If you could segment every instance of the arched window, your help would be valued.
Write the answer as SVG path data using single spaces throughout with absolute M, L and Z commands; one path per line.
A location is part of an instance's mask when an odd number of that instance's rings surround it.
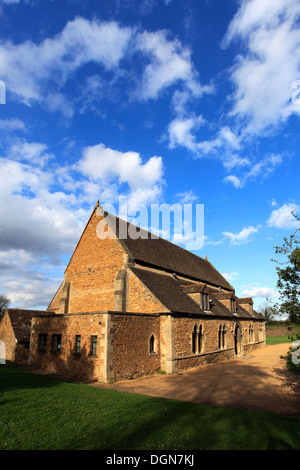
M 250 344 L 252 342 L 254 342 L 254 333 L 253 326 L 254 325 L 250 324 L 249 329 L 249 340 Z
M 198 353 L 201 353 L 203 349 L 204 341 L 203 334 L 203 330 L 202 325 L 200 325 L 198 333 Z
M 197 326 L 195 325 L 193 330 L 192 337 L 192 350 L 193 354 L 196 354 L 197 350 Z
M 225 325 L 223 325 L 222 332 L 222 348 L 225 348 L 226 346 L 226 329 Z
M 218 335 L 218 348 L 221 349 L 222 347 L 222 325 L 219 326 Z
M 226 344 L 226 327 L 225 325 L 221 325 L 219 326 L 218 335 L 218 348 L 220 349 L 224 349 Z
M 263 341 L 264 337 L 263 339 L 263 326 L 261 325 L 259 325 L 259 341 Z
M 153 334 L 150 338 L 149 343 L 149 350 L 150 354 L 153 354 L 155 351 L 155 339 Z

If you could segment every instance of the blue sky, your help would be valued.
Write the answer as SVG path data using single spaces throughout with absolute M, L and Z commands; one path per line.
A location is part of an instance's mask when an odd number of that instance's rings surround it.
M 187 203 L 204 204 L 205 245 L 197 254 L 208 259 L 235 286 L 237 296 L 253 296 L 256 308 L 268 297 L 277 300 L 274 248 L 297 228 L 290 212 L 300 213 L 299 167 L 300 79 L 300 6 L 298 0 L 91 0 L 0 0 L 0 77 L 1 83 L 0 138 L 0 290 L 11 298 L 12 304 L 25 308 L 46 308 L 60 283 L 66 264 L 97 200 L 105 207 L 109 204 L 116 205 L 120 195 L 127 196 L 132 212 L 139 205 Z

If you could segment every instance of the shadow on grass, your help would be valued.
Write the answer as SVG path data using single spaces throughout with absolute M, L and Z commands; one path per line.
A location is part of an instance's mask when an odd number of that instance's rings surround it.
M 69 448 L 78 449 L 111 450 L 224 450 L 262 449 L 277 450 L 300 449 L 300 419 L 296 416 L 282 416 L 265 413 L 218 407 L 207 406 L 170 400 L 139 396 L 139 402 L 121 412 L 122 422 L 111 421 L 109 427 L 95 427 L 91 433 L 84 436 L 84 441 L 75 440 L 69 443 Z
M 11 397 L 13 401 L 2 408 L 5 413 L 5 440 L 9 440 L 6 448 L 15 449 L 55 450 L 53 449 L 100 450 L 215 450 L 270 449 L 278 450 L 289 449 L 300 450 L 300 419 L 298 415 L 288 416 L 256 411 L 202 405 L 183 401 L 171 400 L 72 383 L 14 368 L 1 369 L 0 390 L 10 392 L 3 396 L 3 401 Z M 195 385 L 199 387 L 199 382 L 195 379 Z M 252 370 L 247 367 L 248 374 Z
M 25 370 L 21 367 L 13 365 L 0 365 L 0 373 L 1 377 L 0 384 L 0 394 L 8 391 L 29 389 L 50 387 L 57 386 L 61 381 L 57 379 Z

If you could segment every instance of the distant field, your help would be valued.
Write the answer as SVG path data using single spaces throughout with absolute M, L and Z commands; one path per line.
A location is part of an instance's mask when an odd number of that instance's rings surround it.
M 261 450 L 300 449 L 300 416 L 285 416 L 269 413 L 202 405 L 103 389 L 81 384 L 70 383 L 5 365 L 0 365 L 0 450 L 44 450 L 67 449 L 90 450 Z

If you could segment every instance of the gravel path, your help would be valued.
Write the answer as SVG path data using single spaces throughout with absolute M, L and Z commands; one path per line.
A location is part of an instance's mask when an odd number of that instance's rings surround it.
M 300 413 L 300 376 L 292 373 L 286 369 L 286 360 L 281 357 L 286 355 L 290 345 L 286 343 L 264 347 L 245 357 L 211 364 L 172 375 L 156 375 L 125 381 L 110 385 L 96 385 L 98 386 L 128 392 L 211 405 L 232 407 L 265 411 L 282 414 L 295 414 Z

